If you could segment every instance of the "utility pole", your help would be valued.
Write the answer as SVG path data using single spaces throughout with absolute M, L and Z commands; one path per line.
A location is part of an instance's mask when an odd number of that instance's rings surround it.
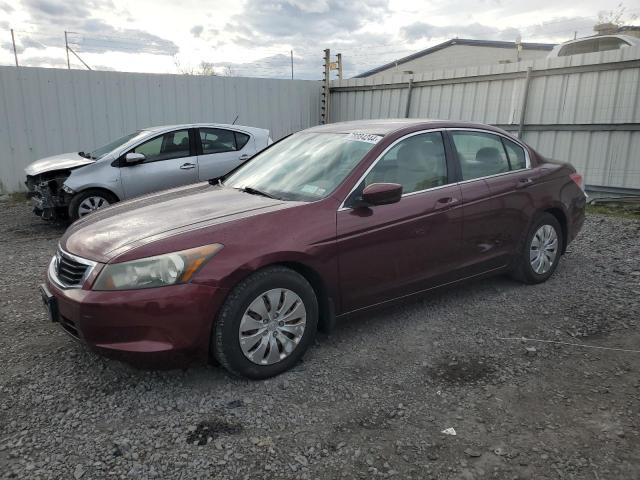
M 323 84 L 321 98 L 321 116 L 320 123 L 324 124 L 328 123 L 329 119 L 330 88 L 330 76 L 331 66 L 330 49 L 324 49 L 324 71 Z
M 20 67 L 19 66 L 18 60 L 16 47 L 15 40 L 14 31 L 13 29 L 9 30 L 11 31 L 12 43 L 16 67 Z
M 69 49 L 68 40 L 67 31 L 64 31 L 65 43 L 66 55 L 68 67 L 69 71 L 70 70 L 70 66 Z
M 291 78 L 293 81 L 294 77 L 294 73 L 293 56 L 293 50 L 290 51 L 291 65 Z
M 76 33 L 74 32 L 69 32 L 65 31 L 65 44 L 67 59 L 68 69 L 70 69 L 70 61 L 69 52 L 71 52 L 88 70 L 92 70 L 90 66 L 69 46 L 68 41 L 68 33 Z
M 343 73 L 342 54 L 338 52 L 337 57 L 338 75 L 338 79 L 341 80 L 343 79 Z

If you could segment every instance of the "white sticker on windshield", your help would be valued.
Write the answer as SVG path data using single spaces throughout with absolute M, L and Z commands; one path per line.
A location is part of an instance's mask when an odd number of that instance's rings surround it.
M 352 141 L 359 141 L 373 144 L 377 144 L 383 137 L 379 135 L 357 132 L 353 132 L 347 135 L 347 140 Z
M 319 188 L 319 187 L 309 184 L 305 184 L 301 189 L 302 192 L 311 194 L 315 194 Z

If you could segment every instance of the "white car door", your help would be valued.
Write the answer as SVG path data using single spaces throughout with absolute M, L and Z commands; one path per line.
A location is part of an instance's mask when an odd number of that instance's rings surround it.
M 200 144 L 198 150 L 198 176 L 200 181 L 204 181 L 224 175 L 249 159 L 256 152 L 254 138 L 247 133 L 226 129 L 218 128 L 200 127 L 197 137 Z
M 121 178 L 126 198 L 130 198 L 152 192 L 166 189 L 197 182 L 197 156 L 191 154 L 196 151 L 190 144 L 189 129 L 183 129 L 165 133 L 151 139 L 126 152 L 140 153 L 146 156 L 141 163 L 131 164 L 121 164 Z

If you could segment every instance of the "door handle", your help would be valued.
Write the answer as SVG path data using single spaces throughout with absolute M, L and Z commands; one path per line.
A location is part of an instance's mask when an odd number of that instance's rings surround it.
M 242 154 L 241 156 L 240 154 L 239 160 L 244 161 L 244 160 L 248 160 L 250 157 L 250 155 L 246 154 Z
M 533 184 L 533 180 L 532 179 L 527 177 L 528 178 L 523 178 L 519 180 L 516 186 L 516 188 L 525 188 L 532 185 Z
M 178 168 L 185 170 L 193 169 L 197 166 L 195 164 L 191 163 L 184 163 Z
M 450 207 L 458 203 L 459 199 L 454 197 L 444 197 L 439 199 L 438 199 L 435 206 L 436 209 L 440 209 Z

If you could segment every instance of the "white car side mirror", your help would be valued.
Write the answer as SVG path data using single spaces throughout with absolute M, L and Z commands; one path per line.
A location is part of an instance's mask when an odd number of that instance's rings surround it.
M 125 158 L 125 162 L 128 164 L 134 164 L 139 163 L 145 160 L 145 154 L 130 152 L 126 154 Z

